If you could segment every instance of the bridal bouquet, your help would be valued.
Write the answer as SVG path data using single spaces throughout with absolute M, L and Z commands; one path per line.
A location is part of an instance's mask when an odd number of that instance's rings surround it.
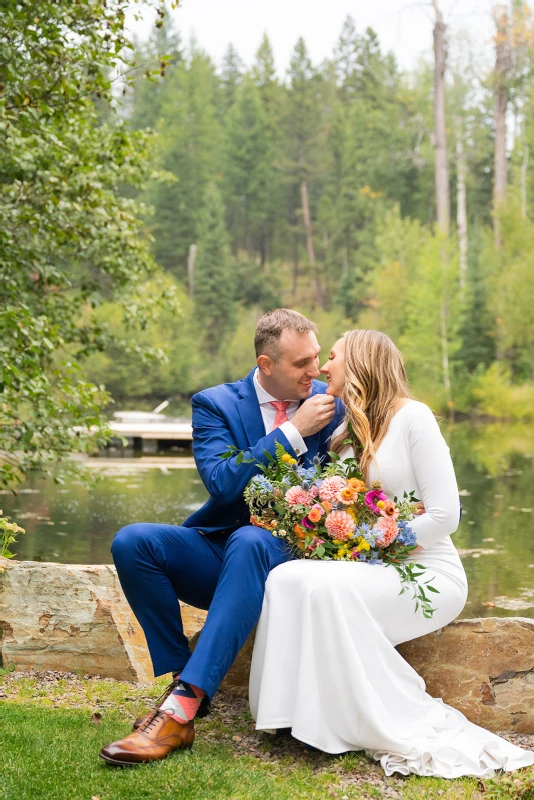
M 397 569 L 401 580 L 400 594 L 412 589 L 416 612 L 420 607 L 424 617 L 431 617 L 435 610 L 426 592 L 439 593 L 430 583 L 417 581 L 424 575 L 424 566 L 407 560 L 416 546 L 416 536 L 409 524 L 415 516 L 417 498 L 405 492 L 401 499 L 388 498 L 378 481 L 366 487 L 357 461 L 353 457 L 342 461 L 336 453 L 329 453 L 332 462 L 323 468 L 318 457 L 314 458 L 313 467 L 303 469 L 281 444 L 276 444 L 276 457 L 265 451 L 268 465 L 258 464 L 263 474 L 254 476 L 245 489 L 244 496 L 250 511 L 252 524 L 269 530 L 273 536 L 287 541 L 295 556 L 310 559 L 366 562 L 373 565 L 391 565 Z M 239 462 L 251 463 L 236 448 L 230 447 L 223 457 L 237 456 Z

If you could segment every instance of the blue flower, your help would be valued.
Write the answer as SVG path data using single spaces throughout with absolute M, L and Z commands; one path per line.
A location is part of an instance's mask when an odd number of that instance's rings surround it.
M 273 486 L 266 476 L 262 475 L 258 475 L 251 478 L 250 484 L 254 491 L 272 493 L 273 489 Z
M 356 535 L 362 536 L 364 540 L 373 548 L 378 537 L 380 533 L 376 533 L 372 530 L 370 525 L 366 523 L 362 523 L 357 527 Z
M 296 470 L 298 477 L 302 480 L 313 481 L 316 476 L 316 472 L 314 467 L 304 468 L 306 467 L 299 466 Z
M 406 521 L 402 521 L 398 523 L 399 532 L 397 538 L 397 542 L 402 546 L 410 546 L 416 544 L 417 539 L 416 535 Z

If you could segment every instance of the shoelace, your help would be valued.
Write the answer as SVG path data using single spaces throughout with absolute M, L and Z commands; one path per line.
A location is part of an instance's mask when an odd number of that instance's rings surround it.
M 155 709 L 150 716 L 142 726 L 140 726 L 139 731 L 146 732 L 150 730 L 150 729 L 157 720 L 157 718 L 162 716 L 166 712 L 162 712 L 158 709 Z

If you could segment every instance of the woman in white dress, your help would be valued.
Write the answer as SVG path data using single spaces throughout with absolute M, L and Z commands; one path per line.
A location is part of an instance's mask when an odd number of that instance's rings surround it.
M 291 728 L 294 738 L 332 754 L 361 749 L 380 762 L 387 775 L 395 772 L 452 778 L 466 775 L 489 776 L 497 769 L 513 770 L 534 763 L 534 751 L 526 751 L 469 722 L 461 713 L 426 693 L 424 681 L 399 654 L 394 646 L 440 628 L 454 620 L 463 608 L 468 594 L 464 569 L 450 537 L 458 527 L 460 515 L 458 488 L 448 448 L 430 408 L 410 397 L 401 354 L 388 337 L 377 331 L 357 330 L 346 333 L 334 346 L 322 371 L 329 381 L 328 393 L 344 400 L 347 420 L 332 436 L 331 448 L 345 458 L 353 456 L 353 448 L 346 445 L 348 420 L 361 449 L 359 460 L 368 484 L 378 479 L 389 498 L 413 490 L 424 506 L 424 512 L 411 523 L 419 545 L 412 558 L 426 567 L 424 581 L 433 577 L 435 613 L 430 619 L 415 611 L 411 591 L 400 595 L 399 575 L 393 567 L 358 562 L 293 560 L 275 568 L 268 577 L 263 608 L 257 631 L 250 677 L 250 705 L 257 729 Z

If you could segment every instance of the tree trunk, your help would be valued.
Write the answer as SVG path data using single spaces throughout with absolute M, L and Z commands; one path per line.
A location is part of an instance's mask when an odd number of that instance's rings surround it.
M 192 298 L 194 297 L 194 267 L 197 249 L 197 244 L 191 244 L 189 250 L 187 266 L 188 279 L 188 283 L 189 297 Z
M 301 199 L 303 219 L 306 235 L 306 245 L 308 258 L 311 268 L 314 280 L 316 295 L 319 305 L 323 308 L 323 295 L 318 273 L 317 268 L 313 244 L 312 227 L 309 206 L 308 187 L 306 179 L 301 180 Z
M 521 169 L 521 215 L 523 219 L 527 219 L 527 173 L 529 158 L 529 148 L 526 139 L 526 135 L 524 135 L 523 158 Z
M 436 21 L 433 33 L 434 45 L 434 128 L 435 176 L 437 223 L 438 229 L 441 234 L 448 238 L 450 229 L 450 196 L 446 133 L 445 88 L 445 74 L 447 58 L 446 27 L 437 0 L 432 0 L 436 16 Z M 448 353 L 449 347 L 447 329 L 448 308 L 446 279 L 444 277 L 442 298 L 440 309 L 440 335 L 442 354 L 442 366 L 445 395 L 451 421 L 454 415 L 451 389 L 450 368 Z M 447 273 L 448 261 L 447 246 L 444 242 L 442 253 L 443 271 Z
M 455 117 L 456 143 L 457 177 L 457 230 L 459 250 L 459 276 L 460 298 L 462 302 L 465 300 L 465 295 L 467 280 L 467 265 L 468 243 L 467 218 L 466 189 L 466 167 L 464 150 L 463 145 L 463 136 L 462 123 L 460 117 Z
M 497 30 L 495 39 L 496 47 L 495 72 L 495 107 L 494 182 L 493 202 L 494 222 L 494 239 L 496 247 L 501 247 L 501 229 L 499 215 L 506 198 L 507 178 L 506 131 L 506 116 L 509 97 L 506 83 L 510 67 L 510 49 L 508 40 L 509 26 L 509 20 L 506 6 L 501 5 L 496 8 L 494 17 Z
M 447 157 L 445 95 L 445 74 L 447 57 L 446 26 L 438 6 L 437 0 L 433 0 L 436 17 L 436 21 L 433 33 L 435 62 L 434 69 L 434 138 L 435 160 L 435 177 L 437 220 L 441 232 L 448 236 L 450 227 L 450 204 L 449 175 Z
M 299 243 L 298 238 L 299 237 L 295 236 L 294 245 L 294 256 L 293 263 L 292 298 L 294 302 L 297 298 L 298 287 L 299 271 L 300 264 L 299 257 Z
M 342 248 L 342 265 L 341 280 L 342 282 L 347 278 L 348 274 L 348 250 L 346 244 Z
M 440 336 L 442 348 L 442 367 L 444 379 L 444 385 L 447 405 L 449 410 L 449 420 L 454 422 L 454 407 L 452 398 L 449 357 L 448 353 L 449 349 L 448 341 L 447 324 L 448 309 L 444 297 L 440 309 Z
M 315 254 L 313 244 L 313 234 L 309 204 L 308 185 L 306 175 L 306 167 L 305 154 L 301 150 L 300 159 L 301 174 L 302 176 L 300 186 L 302 214 L 306 235 L 306 246 L 309 263 L 311 268 L 315 287 L 317 301 L 321 307 L 324 307 L 324 301 L 323 294 L 317 268 Z

